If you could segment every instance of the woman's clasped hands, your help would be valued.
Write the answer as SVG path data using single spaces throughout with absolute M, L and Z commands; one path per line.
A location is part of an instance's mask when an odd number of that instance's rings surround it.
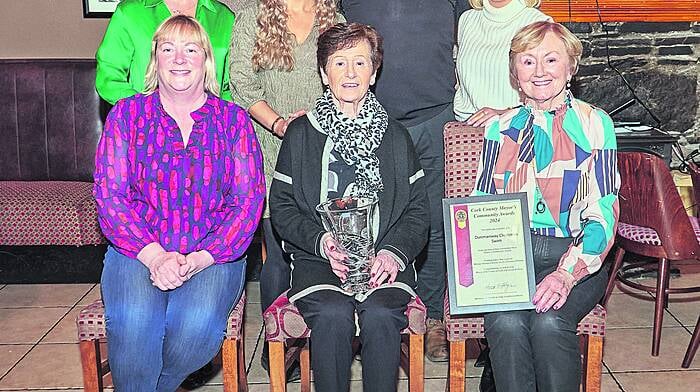
M 201 251 L 193 252 L 185 256 L 178 252 L 172 252 L 162 251 L 150 259 L 146 264 L 149 270 L 151 280 L 153 285 L 164 291 L 175 289 L 179 287 L 197 273 L 215 263 L 213 258 L 207 251 Z

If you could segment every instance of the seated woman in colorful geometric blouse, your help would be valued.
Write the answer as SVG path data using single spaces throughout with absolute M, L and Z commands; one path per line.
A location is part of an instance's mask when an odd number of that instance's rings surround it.
M 537 286 L 533 301 L 536 310 L 492 313 L 485 315 L 485 334 L 491 346 L 491 357 L 497 390 L 505 391 L 558 392 L 578 391 L 581 371 L 579 345 L 576 333 L 577 323 L 597 304 L 605 289 L 608 273 L 599 267 L 613 242 L 618 216 L 619 177 L 616 158 L 616 140 L 612 122 L 605 112 L 573 97 L 567 86 L 578 67 L 582 49 L 580 41 L 563 26 L 550 22 L 536 22 L 521 29 L 512 40 L 510 55 L 511 82 L 520 92 L 525 105 L 508 111 L 487 124 L 475 195 L 527 192 Z
M 245 252 L 252 238 L 262 211 L 265 194 L 261 152 L 249 117 L 243 109 L 218 97 L 219 91 L 211 45 L 203 27 L 193 17 L 178 15 L 166 20 L 154 34 L 151 57 L 146 76 L 146 92 L 120 100 L 109 113 L 97 151 L 94 190 L 101 228 L 111 244 L 105 257 L 101 285 L 109 346 L 109 358 L 115 390 L 124 391 L 175 391 L 187 375 L 208 362 L 218 351 L 225 333 L 227 316 L 240 296 L 245 280 Z

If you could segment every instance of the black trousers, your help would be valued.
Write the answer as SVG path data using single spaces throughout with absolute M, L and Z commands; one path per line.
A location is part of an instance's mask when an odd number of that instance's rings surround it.
M 429 203 L 430 215 L 430 225 L 429 240 L 426 248 L 417 259 L 418 280 L 417 293 L 426 306 L 429 318 L 438 319 L 443 319 L 443 304 L 445 291 L 446 265 L 442 203 L 444 195 L 444 151 L 443 128 L 446 123 L 454 120 L 453 105 L 449 104 L 443 112 L 429 120 L 408 128 L 411 137 L 425 175 L 424 179 Z
M 260 287 L 261 307 L 263 312 L 275 301 L 277 297 L 290 288 L 290 282 L 291 272 L 289 256 L 282 251 L 281 246 L 281 241 L 272 227 L 271 222 L 269 218 L 264 218 L 262 222 L 263 231 L 267 255 L 265 262 L 263 263 L 260 275 Z
M 551 309 L 544 313 L 537 313 L 532 310 L 490 313 L 485 315 L 485 334 L 490 346 L 490 355 L 497 391 L 502 392 L 579 392 L 581 365 L 579 338 L 576 334 L 577 324 L 598 302 L 604 293 L 607 282 L 607 271 L 603 269 L 579 282 L 570 293 L 564 306 L 558 310 Z M 571 239 L 539 236 L 532 235 L 532 243 L 537 283 L 557 268 L 558 262 L 569 246 Z
M 400 331 L 407 326 L 408 320 L 404 313 L 411 297 L 407 292 L 396 288 L 388 288 L 375 291 L 362 303 L 352 297 L 330 290 L 317 291 L 301 298 L 295 302 L 311 331 L 311 365 L 314 372 L 315 389 L 319 392 L 348 392 L 350 387 L 350 369 L 353 361 L 352 342 L 356 332 L 355 313 L 357 313 L 360 328 L 363 392 L 395 392 L 397 389 L 401 339 Z

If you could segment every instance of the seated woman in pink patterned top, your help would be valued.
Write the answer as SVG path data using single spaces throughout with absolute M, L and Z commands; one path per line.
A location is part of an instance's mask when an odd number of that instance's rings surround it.
M 245 252 L 251 240 L 261 214 L 265 190 L 260 149 L 249 117 L 243 109 L 219 98 L 211 45 L 205 31 L 194 18 L 179 15 L 167 19 L 155 33 L 144 93 L 118 101 L 108 116 L 96 156 L 94 195 L 97 200 L 100 226 L 111 244 L 105 257 L 101 286 L 104 301 L 110 365 L 115 388 L 120 391 L 175 391 L 186 376 L 208 362 L 217 353 L 225 333 L 227 316 L 241 294 L 245 279 Z

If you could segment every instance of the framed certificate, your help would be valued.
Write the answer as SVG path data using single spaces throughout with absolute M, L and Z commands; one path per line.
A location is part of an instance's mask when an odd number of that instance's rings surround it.
M 507 194 L 443 199 L 443 208 L 445 232 L 450 313 L 456 315 L 515 310 L 533 309 L 532 299 L 535 291 L 535 278 L 530 233 L 527 201 L 525 193 Z

